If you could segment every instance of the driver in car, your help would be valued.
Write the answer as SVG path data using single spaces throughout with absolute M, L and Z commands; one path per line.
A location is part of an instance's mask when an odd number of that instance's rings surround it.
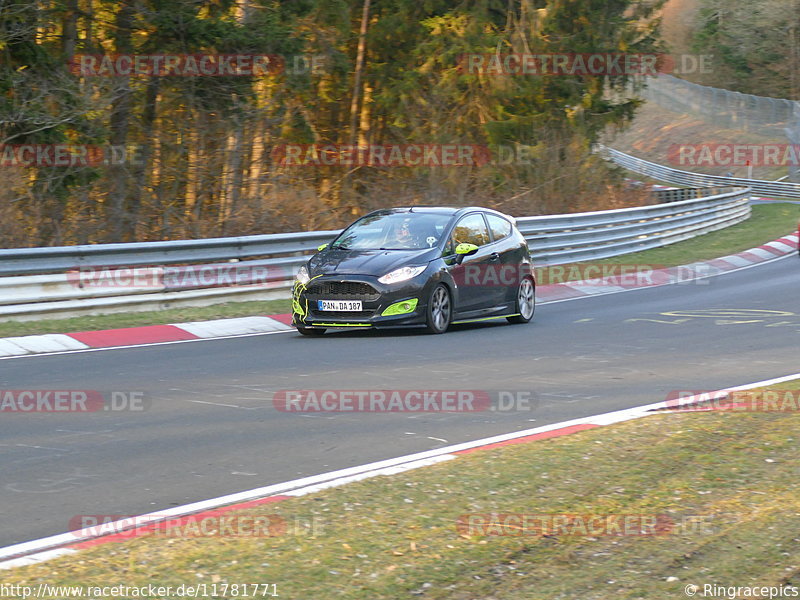
M 409 220 L 408 219 L 396 224 L 394 230 L 394 238 L 393 242 L 400 248 L 413 248 L 417 247 L 417 243 L 410 229 Z

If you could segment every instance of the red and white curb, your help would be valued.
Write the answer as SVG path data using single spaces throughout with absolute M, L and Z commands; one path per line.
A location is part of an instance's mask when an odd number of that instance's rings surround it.
M 0 358 L 108 348 L 114 348 L 270 333 L 291 330 L 291 315 L 258 316 L 85 332 L 0 338 Z M 686 283 L 750 267 L 794 253 L 798 247 L 798 234 L 791 234 L 753 249 L 717 259 L 664 269 L 644 270 L 607 277 L 537 286 L 537 298 L 544 303 L 674 284 Z M 602 265 L 597 265 L 597 270 L 601 271 Z M 558 269 L 557 265 L 546 269 Z
M 138 345 L 265 333 L 290 330 L 291 315 L 272 315 L 270 316 L 257 316 L 206 321 L 82 332 L 65 334 L 50 334 L 4 338 L 0 338 L 0 357 L 103 348 L 134 346 Z
M 477 451 L 557 437 L 648 416 L 667 409 L 673 409 L 703 401 L 710 395 L 709 393 L 664 401 L 500 435 L 312 476 L 241 492 L 139 516 L 135 520 L 136 526 L 132 528 L 130 519 L 104 524 L 102 528 L 110 534 L 98 536 L 97 527 L 79 530 L 0 548 L 0 570 L 39 564 L 55 558 L 77 553 L 82 549 L 147 535 L 159 522 L 170 520 L 170 524 L 179 525 L 185 520 L 217 516 L 225 513 L 302 496 L 378 476 L 387 476 L 455 459 L 461 455 Z M 732 392 L 777 384 L 800 378 L 800 372 L 790 375 L 715 391 L 712 396 L 717 397 L 724 392 Z

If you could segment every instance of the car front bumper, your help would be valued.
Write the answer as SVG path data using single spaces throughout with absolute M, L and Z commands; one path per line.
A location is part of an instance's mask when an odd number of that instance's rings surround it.
M 306 285 L 295 283 L 293 291 L 293 300 L 292 321 L 294 325 L 309 328 L 323 328 L 364 329 L 375 327 L 411 327 L 425 325 L 426 319 L 429 276 L 427 270 L 418 276 L 407 281 L 394 284 L 381 284 L 376 277 L 357 275 L 324 275 L 315 277 Z M 363 310 L 359 312 L 319 310 L 317 300 L 361 300 Z M 389 307 L 400 302 L 417 300 L 414 310 L 402 314 L 382 315 Z

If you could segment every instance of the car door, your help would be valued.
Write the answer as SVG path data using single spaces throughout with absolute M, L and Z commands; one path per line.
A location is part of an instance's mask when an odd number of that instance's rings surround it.
M 504 303 L 515 302 L 520 278 L 523 271 L 522 258 L 523 251 L 513 235 L 513 226 L 510 221 L 498 215 L 491 213 L 485 213 L 486 218 L 492 238 L 491 249 L 499 255 L 499 266 L 497 270 L 495 280 L 491 282 L 487 281 L 487 286 L 491 283 L 496 283 L 498 290 L 498 303 Z
M 473 244 L 479 247 L 475 254 L 463 257 L 460 263 L 455 259 L 449 268 L 457 289 L 456 310 L 460 313 L 475 311 L 495 305 L 499 294 L 498 287 L 492 284 L 491 272 L 499 266 L 499 255 L 491 250 L 489 245 L 491 240 L 488 227 L 481 212 L 467 214 L 458 220 L 451 232 L 449 246 L 453 248 L 461 243 Z

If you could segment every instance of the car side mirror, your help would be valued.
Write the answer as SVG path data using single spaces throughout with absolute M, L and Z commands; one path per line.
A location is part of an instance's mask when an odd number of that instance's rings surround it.
M 466 243 L 461 243 L 456 246 L 455 250 L 457 262 L 459 264 L 462 262 L 464 257 L 474 254 L 480 249 L 477 245 Z
M 317 251 L 320 252 L 324 250 L 329 246 L 328 242 L 317 247 Z

